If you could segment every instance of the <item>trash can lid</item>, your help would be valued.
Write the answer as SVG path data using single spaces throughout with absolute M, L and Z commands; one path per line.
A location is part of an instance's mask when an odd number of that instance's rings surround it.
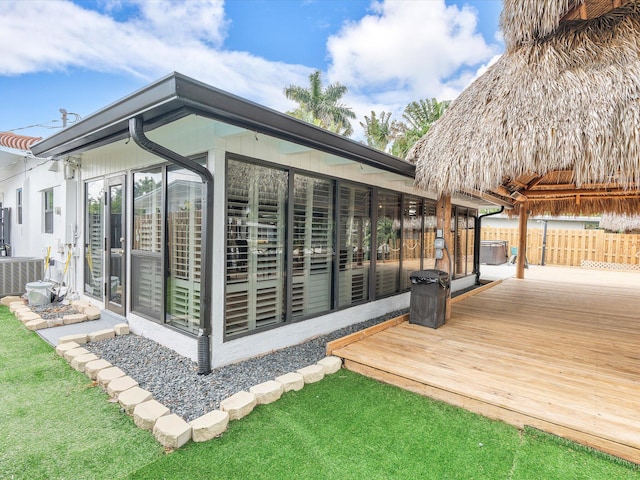
M 53 286 L 53 282 L 41 281 L 37 281 L 35 282 L 31 282 L 26 284 L 26 287 L 33 289 L 44 288 L 48 288 Z
M 424 270 L 412 272 L 410 275 L 410 279 L 412 283 L 434 283 L 442 281 L 447 281 L 449 276 L 447 272 L 439 270 L 432 269 L 428 270 Z

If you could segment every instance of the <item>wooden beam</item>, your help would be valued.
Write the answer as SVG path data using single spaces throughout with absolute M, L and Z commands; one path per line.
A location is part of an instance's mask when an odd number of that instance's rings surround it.
M 519 193 L 529 198 L 544 197 L 569 197 L 578 195 L 595 196 L 620 196 L 618 195 L 629 196 L 640 195 L 640 191 L 618 188 L 603 190 L 583 188 L 579 189 L 566 189 L 546 190 L 534 190 L 520 191 Z
M 392 327 L 409 320 L 409 313 L 402 315 L 365 329 L 327 343 L 326 350 L 326 355 L 332 355 L 335 350 L 346 346 Z
M 583 3 L 580 7 L 579 12 L 580 10 L 580 18 L 583 20 L 587 20 L 588 18 L 587 11 L 587 7 L 585 3 Z
M 443 195 L 438 198 L 436 209 L 437 225 L 437 229 L 442 231 L 446 246 L 450 256 L 448 256 L 446 250 L 444 258 L 436 262 L 436 268 L 437 268 L 448 273 L 451 281 L 453 278 L 453 273 L 450 267 L 454 263 L 453 253 L 454 245 L 455 247 L 451 230 L 451 195 Z M 451 310 L 450 295 L 447 299 L 445 319 L 450 319 Z
M 492 192 L 482 192 L 478 190 L 474 190 L 467 193 L 472 196 L 487 201 L 500 206 L 503 206 L 508 209 L 513 209 L 514 205 L 513 201 L 510 201 L 504 198 L 497 196 L 497 191 L 495 196 Z M 510 198 L 510 193 L 506 197 Z
M 465 299 L 475 295 L 495 286 L 501 284 L 503 280 L 502 279 L 498 279 L 469 291 L 452 298 L 450 303 L 454 304 Z
M 529 204 L 527 200 L 520 205 L 519 216 L 519 235 L 517 259 L 516 272 L 516 278 L 520 279 L 524 279 L 524 272 L 526 256 L 527 238 L 527 228 L 528 212 Z
M 530 189 L 536 186 L 543 180 L 545 176 L 543 175 L 544 176 L 539 176 L 530 182 L 528 184 L 526 188 L 529 189 Z
M 535 186 L 535 190 L 528 189 L 525 191 L 536 191 L 534 192 L 543 191 L 550 191 L 557 190 L 561 191 L 568 190 L 577 190 L 576 184 L 572 183 L 570 184 L 539 184 Z M 584 190 L 588 190 L 595 191 L 599 189 L 612 189 L 616 190 L 620 189 L 624 189 L 624 185 L 619 183 L 611 182 L 606 183 L 589 183 L 588 188 L 584 187 L 580 189 Z

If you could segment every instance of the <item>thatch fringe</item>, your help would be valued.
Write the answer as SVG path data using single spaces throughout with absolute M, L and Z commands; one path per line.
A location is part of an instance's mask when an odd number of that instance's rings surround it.
M 555 32 L 563 15 L 567 13 L 572 4 L 581 5 L 585 0 L 504 0 L 504 6 L 500 18 L 500 23 L 508 53 L 520 46 L 534 41 Z
M 601 17 L 589 21 L 569 22 L 554 34 L 503 56 L 455 100 L 445 114 L 411 150 L 407 159 L 417 164 L 416 186 L 438 193 L 449 193 L 462 190 L 490 190 L 498 187 L 505 177 L 515 178 L 530 171 L 542 175 L 554 170 L 574 170 L 574 180 L 578 188 L 586 184 L 616 181 L 634 189 L 640 188 L 640 1 L 635 0 Z
M 602 215 L 599 226 L 607 230 L 622 232 L 626 232 L 634 230 L 640 230 L 640 214 L 618 214 L 606 213 Z

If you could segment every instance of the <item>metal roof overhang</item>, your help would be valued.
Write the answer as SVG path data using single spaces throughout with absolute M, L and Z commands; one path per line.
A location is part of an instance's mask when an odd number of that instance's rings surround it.
M 297 119 L 230 94 L 175 72 L 89 116 L 69 127 L 33 145 L 30 150 L 38 157 L 58 157 L 93 149 L 128 137 L 128 119 L 142 116 L 147 131 L 193 114 L 220 121 L 302 145 L 410 178 L 415 178 L 415 165 Z

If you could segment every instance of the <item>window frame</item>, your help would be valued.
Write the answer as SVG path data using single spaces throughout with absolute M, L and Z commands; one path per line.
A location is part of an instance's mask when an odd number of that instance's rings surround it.
M 54 188 L 49 188 L 42 191 L 43 205 L 43 233 L 48 234 L 54 234 Z
M 16 221 L 18 225 L 22 225 L 23 221 L 23 215 L 22 217 L 23 209 L 23 189 L 24 188 L 20 187 L 16 189 Z

